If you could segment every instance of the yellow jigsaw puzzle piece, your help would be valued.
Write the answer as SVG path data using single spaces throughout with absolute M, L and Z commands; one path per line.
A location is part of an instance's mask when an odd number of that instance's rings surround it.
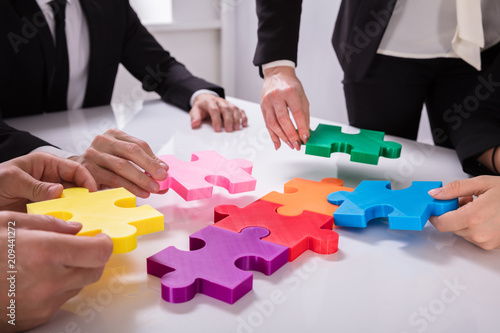
M 87 188 L 71 188 L 64 190 L 61 198 L 35 203 L 27 204 L 27 210 L 29 214 L 39 214 L 50 215 L 68 221 L 80 222 L 83 226 L 78 235 L 93 236 L 99 233 L 104 233 L 109 235 L 113 241 L 114 246 L 113 253 L 122 253 L 129 252 L 137 247 L 137 236 L 164 230 L 164 223 L 163 214 L 148 205 L 136 207 L 136 197 L 124 188 L 113 189 L 89 193 Z

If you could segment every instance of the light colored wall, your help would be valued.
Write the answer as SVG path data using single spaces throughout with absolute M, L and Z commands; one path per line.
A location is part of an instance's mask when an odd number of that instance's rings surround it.
M 218 4 L 211 0 L 172 0 L 172 14 L 173 20 L 171 24 L 147 26 L 150 31 L 160 44 L 182 63 L 195 75 L 217 84 L 222 84 L 221 73 L 221 36 Z M 126 103 L 143 99 L 151 99 L 158 98 L 157 93 L 147 93 L 141 89 L 141 83 L 128 73 L 124 67 L 120 65 L 112 99 L 112 103 Z

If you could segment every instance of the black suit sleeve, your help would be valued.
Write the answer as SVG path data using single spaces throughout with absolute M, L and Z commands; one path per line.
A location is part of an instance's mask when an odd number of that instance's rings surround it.
M 127 14 L 127 29 L 122 52 L 121 62 L 132 75 L 142 82 L 143 89 L 147 91 L 156 91 L 164 101 L 186 110 L 190 109 L 190 98 L 195 91 L 202 89 L 207 89 L 215 92 L 220 96 L 224 98 L 224 91 L 221 87 L 194 76 L 188 71 L 184 65 L 178 62 L 166 51 L 162 47 L 146 29 L 141 23 L 132 8 L 128 5 Z
M 299 35 L 302 4 L 302 0 L 257 0 L 257 14 L 259 22 L 258 29 L 258 41 L 253 61 L 254 65 L 259 66 L 277 60 L 290 60 L 297 64 L 297 54 Z
M 471 98 L 477 98 L 479 102 L 479 106 L 476 111 L 461 116 L 463 121 L 454 129 L 450 131 L 450 137 L 463 167 L 464 172 L 474 175 L 485 174 L 492 174 L 492 172 L 477 162 L 476 158 L 487 150 L 496 146 L 500 145 L 500 54 L 498 54 L 494 62 L 481 76 L 478 80 L 478 84 L 470 94 Z
M 17 130 L 7 125 L 4 121 L 0 120 L 0 163 L 16 157 L 24 155 L 41 146 L 49 146 L 50 144 L 45 141 L 26 132 Z

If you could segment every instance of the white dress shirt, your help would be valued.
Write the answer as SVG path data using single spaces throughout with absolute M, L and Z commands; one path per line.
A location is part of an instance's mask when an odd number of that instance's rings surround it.
M 480 50 L 486 49 L 500 42 L 500 0 L 398 0 L 380 45 L 377 53 L 386 55 L 406 58 L 425 59 L 443 57 L 461 58 L 455 51 L 454 43 L 458 28 L 458 17 L 465 18 L 466 22 L 472 16 L 470 12 L 457 13 L 457 1 L 462 1 L 468 5 L 473 2 L 480 1 L 479 25 L 482 25 L 482 41 Z M 281 66 L 295 67 L 295 63 L 288 60 L 278 60 L 262 65 L 263 70 L 274 67 Z M 480 58 L 475 62 L 468 59 L 463 59 L 480 70 Z
M 82 108 L 85 96 L 88 76 L 88 67 L 90 56 L 90 44 L 89 33 L 86 19 L 81 7 L 79 0 L 67 0 L 66 13 L 66 23 L 65 27 L 68 50 L 69 66 L 69 79 L 67 101 L 67 105 L 69 110 Z M 49 3 L 52 0 L 36 0 L 39 6 L 44 14 L 54 40 L 55 40 L 55 24 L 53 11 Z
M 454 39 L 460 30 L 459 18 L 463 18 L 460 24 L 473 25 L 472 18 L 478 18 L 479 29 L 475 29 L 478 39 L 482 39 L 482 43 L 478 42 L 478 52 L 497 44 L 500 40 L 500 1 L 496 0 L 398 0 L 394 11 L 381 42 L 377 53 L 397 57 L 423 59 L 443 57 L 448 58 L 461 58 L 480 70 L 480 58 L 475 61 L 464 55 L 460 57 L 457 53 L 457 49 L 453 44 Z M 457 4 L 461 6 L 460 1 L 466 1 L 465 5 L 472 6 L 476 2 L 478 6 L 477 13 L 470 10 L 466 12 L 457 10 Z M 474 25 L 471 30 L 474 31 Z

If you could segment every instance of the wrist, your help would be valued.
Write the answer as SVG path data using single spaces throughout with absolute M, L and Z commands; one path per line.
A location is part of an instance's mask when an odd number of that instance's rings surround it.
M 500 151 L 499 146 L 495 146 L 495 147 L 489 149 L 482 153 L 477 159 L 478 162 L 485 166 L 495 174 L 500 175 L 499 171 L 500 167 Z
M 263 70 L 264 78 L 264 79 L 272 76 L 281 75 L 292 76 L 296 76 L 295 72 L 295 68 L 287 66 L 275 66 L 277 67 L 273 67 L 267 68 Z
M 220 97 L 216 92 L 206 89 L 200 89 L 193 93 L 193 94 L 190 99 L 190 105 L 191 107 L 195 105 L 196 103 L 205 98 L 211 98 L 211 96 L 216 97 Z M 200 97 L 201 95 L 201 99 Z
M 498 151 L 499 146 L 497 145 L 494 149 L 493 147 L 491 162 L 492 160 L 492 168 L 496 175 L 500 175 L 498 168 L 499 165 L 500 167 L 500 154 L 498 153 L 499 149 Z

